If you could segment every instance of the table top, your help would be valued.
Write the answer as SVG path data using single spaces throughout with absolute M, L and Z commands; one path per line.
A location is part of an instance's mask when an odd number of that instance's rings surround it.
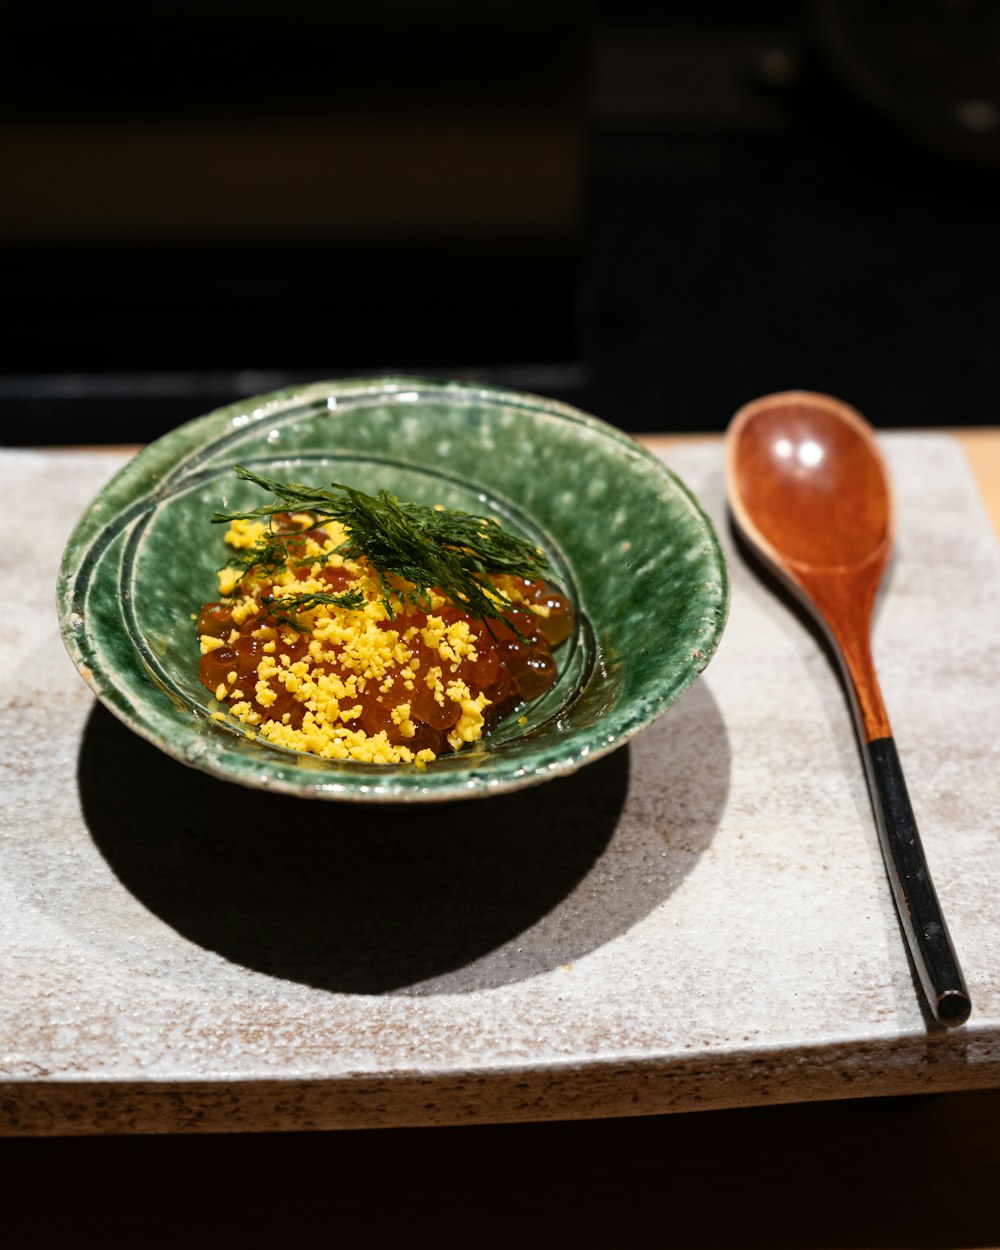
M 60 1136 L 0 1138 L 0 1165 L 9 1184 L 5 1227 L 28 1238 L 92 1231 L 110 1244 L 127 1229 L 146 1228 L 153 1244 L 169 1244 L 224 1217 L 217 1195 L 245 1193 L 247 1177 L 260 1177 L 253 1201 L 225 1202 L 226 1234 L 258 1237 L 264 1229 L 286 1238 L 290 1228 L 331 1218 L 330 1177 L 346 1199 L 333 1202 L 336 1228 L 379 1245 L 415 1244 L 436 1229 L 438 1245 L 457 1229 L 475 1229 L 479 1250 L 523 1244 L 529 1227 L 536 1245 L 627 1248 L 678 1244 L 697 1250 L 747 1247 L 983 1247 L 1000 1245 L 1000 1221 L 991 1183 L 1000 1169 L 1000 1149 L 995 1128 L 1000 1109 L 1000 1089 L 902 1097 L 858 1097 L 849 1084 L 835 1100 L 709 1111 L 699 1115 L 645 1115 L 640 1101 L 623 1117 L 450 1127 L 357 1130 L 350 1133 L 146 1133 L 143 1118 L 108 1135 L 77 1137 L 71 1121 Z M 966 454 L 986 511 L 1000 533 L 1000 429 L 953 432 Z M 670 435 L 648 440 L 658 451 L 718 443 L 719 439 Z M 149 1209 L 156 1208 L 160 1242 L 149 1226 Z
M 841 690 L 814 639 L 745 567 L 728 540 L 718 439 L 650 440 L 696 493 L 730 547 L 734 611 L 717 659 L 679 706 L 612 759 L 524 796 L 490 801 L 489 856 L 440 816 L 378 885 L 395 919 L 363 917 L 356 900 L 372 888 L 371 843 L 331 831 L 284 848 L 284 877 L 274 874 L 273 845 L 218 836 L 225 813 L 252 816 L 260 797 L 206 778 L 162 757 L 106 715 L 71 671 L 48 704 L 52 665 L 69 665 L 52 630 L 27 629 L 8 653 L 8 703 L 74 784 L 53 788 L 32 747 L 14 760 L 5 802 L 6 938 L 15 974 L 3 1007 L 5 1131 L 25 1134 L 416 1125 L 601 1117 L 895 1093 L 999 1087 L 1000 979 L 991 910 L 997 797 L 988 759 L 952 750 L 973 722 L 988 745 L 999 738 L 998 712 L 981 672 L 996 669 L 1000 587 L 997 546 L 959 445 L 945 435 L 889 434 L 884 441 L 901 505 L 897 560 L 877 618 L 876 652 L 936 883 L 969 979 L 976 1010 L 967 1027 L 947 1035 L 928 1027 L 915 993 L 871 827 L 870 810 Z M 41 595 L 72 521 L 124 453 L 6 453 L 3 488 L 25 520 L 44 480 L 48 527 L 36 573 Z M 764 714 L 775 673 L 786 674 L 778 723 Z M 382 836 L 378 850 L 395 863 L 402 847 Z M 293 913 L 307 948 L 287 939 Z M 943 630 L 963 646 L 942 649 Z

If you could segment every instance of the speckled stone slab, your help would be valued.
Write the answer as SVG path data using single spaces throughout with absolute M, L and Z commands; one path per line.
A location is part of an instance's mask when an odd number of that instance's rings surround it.
M 374 812 L 250 791 L 185 768 L 135 736 L 99 706 L 70 663 L 58 636 L 53 599 L 57 558 L 76 517 L 123 459 L 118 454 L 0 452 L 0 484 L 14 531 L 0 552 L 8 603 L 0 661 L 0 1131 L 10 1134 L 300 1129 L 589 1117 L 1000 1085 L 1000 769 L 1000 555 L 960 449 L 945 436 L 889 435 L 882 440 L 898 492 L 900 537 L 875 622 L 875 656 L 931 868 L 975 1002 L 969 1025 L 948 1034 L 929 1027 L 921 1009 L 882 866 L 860 763 L 840 683 L 814 635 L 735 553 L 725 515 L 721 444 L 689 446 L 668 460 L 699 497 L 726 541 L 734 580 L 730 625 L 711 667 L 671 712 L 614 755 L 539 788 L 458 805 Z

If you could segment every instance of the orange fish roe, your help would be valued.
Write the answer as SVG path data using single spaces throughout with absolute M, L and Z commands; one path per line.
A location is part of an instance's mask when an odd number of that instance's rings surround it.
M 325 758 L 383 764 L 424 763 L 475 741 L 517 707 L 549 690 L 557 675 L 552 649 L 572 633 L 575 612 L 567 597 L 544 582 L 503 574 L 489 578 L 499 594 L 515 606 L 500 619 L 475 620 L 438 593 L 418 609 L 406 598 L 410 585 L 394 578 L 389 611 L 380 579 L 364 559 L 346 560 L 337 552 L 347 533 L 336 521 L 313 529 L 309 516 L 276 514 L 270 528 L 257 521 L 235 520 L 225 535 L 233 549 L 254 550 L 265 531 L 277 543 L 284 560 L 240 569 L 235 562 L 219 572 L 220 600 L 204 605 L 196 621 L 201 644 L 200 680 L 238 720 L 271 743 Z M 361 606 L 352 607 L 322 602 L 282 609 L 282 600 L 309 595 L 340 595 L 356 591 Z

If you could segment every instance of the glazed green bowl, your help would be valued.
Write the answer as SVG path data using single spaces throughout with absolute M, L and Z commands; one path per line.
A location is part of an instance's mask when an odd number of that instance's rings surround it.
M 729 576 L 716 532 L 685 485 L 634 440 L 594 417 L 549 399 L 493 388 L 410 377 L 318 383 L 252 398 L 189 422 L 142 450 L 103 489 L 79 521 L 64 552 L 57 591 L 62 634 L 72 659 L 102 702 L 126 725 L 180 761 L 232 782 L 306 797 L 375 802 L 441 801 L 503 792 L 564 775 L 620 746 L 674 703 L 709 663 L 722 633 L 728 612 Z M 560 675 L 554 687 L 471 748 L 441 757 L 423 768 L 327 761 L 251 738 L 234 718 L 215 719 L 221 708 L 198 681 L 199 652 L 191 615 L 217 595 L 216 570 L 225 560 L 220 528 L 209 523 L 211 513 L 256 507 L 269 501 L 257 487 L 234 477 L 236 462 L 271 477 L 324 486 L 335 480 L 372 493 L 385 487 L 399 498 L 491 515 L 541 545 L 551 560 L 551 577 L 576 601 L 577 629 L 556 652 Z

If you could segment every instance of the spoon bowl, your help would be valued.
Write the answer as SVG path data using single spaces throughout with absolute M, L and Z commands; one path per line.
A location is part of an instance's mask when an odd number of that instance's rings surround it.
M 927 866 L 872 657 L 870 641 L 873 605 L 893 546 L 894 506 L 889 476 L 873 430 L 851 406 L 826 395 L 795 391 L 766 396 L 741 408 L 728 429 L 727 488 L 733 520 L 747 542 L 807 608 L 827 634 L 844 674 L 865 765 L 882 851 L 904 935 L 932 1016 L 941 1024 L 958 1025 L 969 1016 L 971 1004 Z
M 841 569 L 889 559 L 894 527 L 892 492 L 882 457 L 870 427 L 846 405 L 804 393 L 793 393 L 777 401 L 772 397 L 745 406 L 731 426 L 730 445 L 734 450 L 730 465 L 739 481 L 731 477 L 733 509 L 742 530 L 753 535 L 756 546 L 769 552 L 772 561 L 806 568 Z

